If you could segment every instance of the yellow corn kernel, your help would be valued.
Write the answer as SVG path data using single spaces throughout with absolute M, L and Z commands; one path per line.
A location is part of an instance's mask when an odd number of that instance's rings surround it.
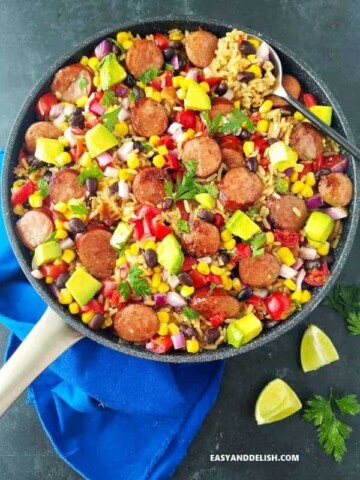
M 92 162 L 92 158 L 89 152 L 84 152 L 81 157 L 79 162 L 82 167 L 86 168 L 90 167 L 90 166 Z
M 239 292 L 242 288 L 241 282 L 240 282 L 239 278 L 234 278 L 232 281 L 232 287 L 235 291 Z
M 260 113 L 267 113 L 271 110 L 273 106 L 273 102 L 270 100 L 265 100 L 260 107 L 259 110 Z
M 302 121 L 306 118 L 298 111 L 296 111 L 293 116 L 294 118 L 295 119 L 299 121 Z
M 126 32 L 122 31 L 117 33 L 116 38 L 117 42 L 121 44 L 129 39 L 129 34 Z
M 59 212 L 61 213 L 65 213 L 67 210 L 67 204 L 64 202 L 59 202 L 55 204 L 54 209 Z
M 291 174 L 290 179 L 290 180 L 293 184 L 294 183 L 298 180 L 299 176 L 299 173 L 295 171 Z
M 277 254 L 281 261 L 287 265 L 290 266 L 294 264 L 295 263 L 295 259 L 293 254 L 291 250 L 287 247 L 282 247 L 278 249 Z
M 99 75 L 95 75 L 93 79 L 93 85 L 96 87 L 94 88 L 98 88 L 100 85 L 100 79 Z
M 121 266 L 127 263 L 127 259 L 125 255 L 123 255 L 119 257 L 116 261 L 116 266 Z
M 89 68 L 91 68 L 91 70 L 96 71 L 100 62 L 99 63 L 99 59 L 96 57 L 91 57 L 90 59 L 89 57 L 88 64 Z
M 266 240 L 267 245 L 268 244 L 272 244 L 274 241 L 275 240 L 273 232 L 266 232 L 265 236 Z
M 285 281 L 284 279 L 284 284 L 289 290 L 294 291 L 296 290 L 296 285 L 294 281 L 290 279 L 286 279 Z
M 304 164 L 297 163 L 294 167 L 294 170 L 297 172 L 302 172 L 304 169 Z
M 81 319 L 83 323 L 88 324 L 91 320 L 95 314 L 95 312 L 93 311 L 86 311 L 88 312 L 83 312 L 81 316 Z
M 25 209 L 23 205 L 22 204 L 18 204 L 14 206 L 13 210 L 16 215 L 23 215 L 25 213 Z
M 169 39 L 173 41 L 178 41 L 182 40 L 183 36 L 183 34 L 179 31 L 174 31 L 176 32 L 171 32 L 169 35 Z
M 219 275 L 217 276 L 223 275 L 225 271 L 224 269 L 219 267 L 215 265 L 212 265 L 210 268 L 211 273 L 215 274 L 213 275 Z
M 63 132 L 69 127 L 69 123 L 65 121 L 57 125 L 57 128 L 62 132 Z
M 304 183 L 302 181 L 298 180 L 296 181 L 295 181 L 291 187 L 291 192 L 296 194 L 301 193 L 304 187 Z
M 160 323 L 157 333 L 161 336 L 165 336 L 168 335 L 169 331 L 169 327 L 167 323 L 163 322 L 165 323 Z
M 61 137 L 58 137 L 58 141 L 65 147 L 69 147 L 70 145 L 69 141 L 63 136 L 59 136 Z
M 88 101 L 88 96 L 85 95 L 80 97 L 76 100 L 76 103 L 77 107 L 84 108 Z
M 75 302 L 71 302 L 73 303 L 70 303 L 69 308 L 69 312 L 72 314 L 78 314 L 80 311 L 79 305 Z
M 130 169 L 135 169 L 139 168 L 140 164 L 139 158 L 138 157 L 136 153 L 132 152 L 127 157 L 127 164 Z
M 158 320 L 163 323 L 168 323 L 170 318 L 169 313 L 166 311 L 158 311 L 157 314 Z
M 173 322 L 172 322 L 168 324 L 169 330 L 172 335 L 173 335 L 177 333 L 179 333 L 179 327 Z
M 180 79 L 183 77 L 179 76 L 176 76 L 172 78 L 172 86 L 176 88 L 180 87 Z
M 245 141 L 243 145 L 243 150 L 246 156 L 249 157 L 253 154 L 255 149 L 255 145 L 253 141 Z
M 131 255 L 138 255 L 139 251 L 139 245 L 137 243 L 133 243 L 130 247 L 130 251 Z
M 154 92 L 154 88 L 150 86 L 146 86 L 144 89 L 145 95 L 147 97 L 151 97 Z
M 194 131 L 196 130 L 194 130 L 190 128 L 190 130 L 189 128 L 186 132 L 187 136 L 189 139 L 194 137 L 196 132 Z
M 328 242 L 326 242 L 317 248 L 317 253 L 321 256 L 325 256 L 329 254 L 330 247 L 330 243 Z
M 197 265 L 197 268 L 198 272 L 204 275 L 208 275 L 210 273 L 210 269 L 208 265 L 204 262 L 200 261 Z
M 49 276 L 48 275 L 45 279 L 45 283 L 48 284 L 52 284 L 54 282 L 54 278 Z
M 259 39 L 253 38 L 248 38 L 247 41 L 255 46 L 255 48 L 258 48 L 260 46 L 261 42 Z
M 295 292 L 291 294 L 291 299 L 296 302 L 300 302 L 301 297 L 302 293 L 302 291 L 300 290 L 299 290 L 295 291 Z
M 165 166 L 166 162 L 166 160 L 163 155 L 155 155 L 153 158 L 153 165 L 158 168 L 163 168 Z
M 120 180 L 122 180 L 127 181 L 132 179 L 133 177 L 133 175 L 129 170 L 125 169 L 119 169 L 118 172 L 118 176 Z
M 53 263 L 54 265 L 58 265 L 62 263 L 62 262 L 61 258 L 56 258 L 58 259 L 55 259 Z
M 225 290 L 230 291 L 232 288 L 232 279 L 225 275 L 222 275 L 221 277 L 223 285 L 225 289 Z
M 199 84 L 200 86 L 206 93 L 210 91 L 210 87 L 208 83 L 205 81 L 204 81 Z
M 114 130 L 114 134 L 118 136 L 124 136 L 128 134 L 129 130 L 128 125 L 124 122 L 118 122 L 115 126 Z
M 314 172 L 309 172 L 308 174 L 307 172 L 305 183 L 311 187 L 315 186 L 316 184 L 316 180 Z
M 182 88 L 181 88 L 176 91 L 176 93 L 177 97 L 181 100 L 184 100 L 186 96 L 186 90 Z
M 133 44 L 134 43 L 130 40 L 127 40 L 123 42 L 122 45 L 125 50 L 129 50 Z
M 236 245 L 236 243 L 235 239 L 232 239 L 226 242 L 224 242 L 224 245 L 225 249 L 229 251 L 230 250 L 234 249 Z
M 58 240 L 64 239 L 68 236 L 68 232 L 65 230 L 56 230 L 55 235 L 55 239 Z
M 161 282 L 161 277 L 160 273 L 156 273 L 152 276 L 151 283 L 151 287 L 156 288 L 158 288 L 160 286 Z
M 259 65 L 255 64 L 254 64 L 250 66 L 246 71 L 250 73 L 254 73 L 256 79 L 261 77 L 261 69 Z
M 195 290 L 194 287 L 185 285 L 183 285 L 180 290 L 181 297 L 182 296 L 186 298 L 189 297 L 193 294 Z
M 109 318 L 105 318 L 105 320 L 101 328 L 103 329 L 112 326 L 113 322 L 111 318 L 112 317 L 107 317 Z
M 87 66 L 89 61 L 89 58 L 86 56 L 82 56 L 80 60 L 80 64 L 84 65 L 82 66 Z
M 68 289 L 64 288 L 60 290 L 60 292 L 58 300 L 60 304 L 66 305 L 70 305 L 73 301 L 72 295 L 71 294 Z
M 158 292 L 161 293 L 165 293 L 169 291 L 169 285 L 163 282 L 161 282 L 158 288 Z
M 145 244 L 144 248 L 146 249 L 144 250 L 150 249 L 155 250 L 156 248 L 156 243 L 152 240 L 148 240 Z
M 29 203 L 32 208 L 38 208 L 42 207 L 43 203 L 43 198 L 38 192 L 30 195 L 28 199 Z
M 72 160 L 71 156 L 69 152 L 63 152 L 57 156 L 56 159 L 56 165 L 58 166 L 62 166 L 72 162 Z
M 164 155 L 168 154 L 168 150 L 166 146 L 164 145 L 162 145 L 158 147 L 158 154 L 160 155 Z
M 198 340 L 194 339 L 189 339 L 191 340 L 186 340 L 186 349 L 188 353 L 198 353 L 200 348 L 200 346 Z
M 151 98 L 160 103 L 162 99 L 161 93 L 155 90 L 151 97 Z
M 151 135 L 153 136 L 150 136 L 149 140 L 149 144 L 153 146 L 154 147 L 159 143 L 160 139 L 160 137 L 156 135 Z
M 226 229 L 225 229 L 223 230 L 222 230 L 221 234 L 221 238 L 223 241 L 224 242 L 228 241 L 232 239 L 232 236 L 230 232 Z
M 311 292 L 308 290 L 304 290 L 301 292 L 301 296 L 299 301 L 300 303 L 301 304 L 307 303 L 311 300 L 312 296 Z
M 267 120 L 263 119 L 257 123 L 257 124 L 256 128 L 259 133 L 266 133 L 268 131 L 269 127 L 269 122 Z
M 16 180 L 13 184 L 13 191 L 14 191 L 18 190 L 21 186 L 25 184 L 25 181 L 23 180 Z
M 238 100 L 234 102 L 234 108 L 236 109 L 240 109 L 241 104 L 239 100 Z
M 248 55 L 247 56 L 247 60 L 249 60 L 251 62 L 255 60 L 256 59 L 256 55 L 254 54 L 250 54 Z
M 154 269 L 153 269 L 155 273 L 160 273 L 162 272 L 162 268 L 159 264 L 158 266 L 154 267 Z
M 75 257 L 75 253 L 74 251 L 69 249 L 65 249 L 63 252 L 62 256 L 62 260 L 69 264 L 73 261 Z
M 314 194 L 312 187 L 307 184 L 306 183 L 301 191 L 301 195 L 305 198 L 309 198 L 313 196 Z

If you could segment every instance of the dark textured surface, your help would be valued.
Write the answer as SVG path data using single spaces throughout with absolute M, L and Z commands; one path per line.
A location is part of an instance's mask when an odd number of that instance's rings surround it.
M 341 361 L 315 374 L 302 375 L 298 363 L 298 345 L 303 326 L 260 350 L 228 362 L 220 398 L 190 450 L 187 458 L 175 477 L 180 479 L 229 478 L 251 475 L 264 479 L 285 476 L 302 479 L 310 475 L 317 478 L 359 478 L 359 421 L 352 422 L 355 427 L 348 456 L 341 467 L 337 467 L 318 447 L 312 427 L 295 417 L 279 424 L 268 427 L 256 428 L 251 416 L 255 398 L 264 383 L 275 376 L 284 377 L 296 390 L 303 400 L 313 391 L 324 392 L 331 384 L 341 391 L 356 391 L 357 380 L 356 355 L 359 340 L 348 335 L 341 321 L 323 309 L 318 309 L 308 318 L 330 333 L 342 357 Z M 244 2 L 221 2 L 208 9 L 208 3 L 192 2 L 179 2 L 172 6 L 172 13 L 193 14 L 203 19 L 205 14 L 226 22 L 246 24 L 269 35 L 286 44 L 309 63 L 324 79 L 336 96 L 351 124 L 355 137 L 359 140 L 360 127 L 356 105 L 359 68 L 354 61 L 359 38 L 357 2 L 348 2 L 324 1 L 310 2 L 280 1 L 275 3 L 268 0 L 249 5 Z M 109 18 L 123 20 L 162 13 L 162 2 L 139 2 L 127 10 L 125 2 L 103 2 L 100 10 L 98 2 L 75 3 L 71 2 L 6 2 L 0 12 L 2 49 L 2 63 L 0 100 L 2 105 L 0 143 L 4 143 L 15 115 L 32 85 L 62 53 L 92 33 L 108 26 Z M 43 435 L 33 412 L 19 402 L 0 424 L 0 465 L 4 478 L 15 479 L 51 478 L 56 479 L 78 478 L 68 467 L 57 459 Z M 300 464 L 210 464 L 209 453 L 275 453 L 291 452 L 300 453 Z M 348 281 L 357 281 L 357 247 L 353 247 L 352 257 L 342 275 Z

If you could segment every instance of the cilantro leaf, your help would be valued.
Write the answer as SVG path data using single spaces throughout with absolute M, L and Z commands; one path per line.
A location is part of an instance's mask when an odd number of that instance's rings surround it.
M 33 166 L 29 166 L 27 169 L 27 173 L 29 174 L 34 172 L 34 171 L 38 170 L 39 167 Z
M 86 77 L 80 77 L 78 80 L 78 86 L 80 90 L 82 93 L 86 92 L 87 87 L 88 83 L 88 81 Z
M 43 242 L 46 243 L 47 243 L 55 240 L 56 238 L 56 231 L 55 231 L 53 232 L 52 232 L 50 236 Z
M 347 322 L 347 327 L 350 333 L 354 335 L 360 335 L 360 312 L 350 312 L 346 318 Z
M 177 226 L 177 230 L 183 233 L 189 233 L 190 231 L 189 225 L 188 224 L 185 220 L 181 219 L 177 222 L 176 228 Z
M 187 318 L 191 319 L 195 319 L 199 317 L 199 313 L 191 308 L 187 305 L 183 308 L 182 312 Z
M 279 193 L 280 193 L 284 194 L 288 192 L 289 188 L 288 183 L 285 178 L 281 177 L 279 177 L 276 179 L 275 186 L 275 190 Z
M 325 305 L 329 306 L 339 313 L 345 317 L 347 317 L 350 312 L 354 312 L 360 309 L 360 287 L 356 285 L 335 285 L 331 292 L 328 295 L 325 300 Z
M 104 126 L 112 133 L 115 127 L 115 126 L 118 121 L 118 115 L 121 109 L 121 107 L 119 107 L 112 111 L 103 115 L 101 117 L 104 121 Z
M 159 70 L 156 68 L 152 67 L 144 72 L 139 76 L 139 81 L 142 83 L 147 84 L 151 81 L 155 79 L 158 75 L 159 74 Z
M 108 91 L 105 91 L 100 103 L 106 107 L 108 107 L 113 104 L 116 98 L 115 92 L 111 90 L 106 90 Z
M 220 132 L 224 117 L 224 114 L 220 113 L 215 116 L 212 120 L 210 119 L 209 112 L 205 111 L 207 112 L 202 113 L 201 116 L 206 126 L 208 133 L 209 137 L 210 136 L 218 132 Z
M 213 185 L 206 185 L 200 184 L 195 180 L 197 164 L 196 160 L 188 160 L 185 164 L 187 170 L 181 180 L 179 175 L 177 178 L 176 185 L 176 190 L 177 191 L 173 192 L 173 186 L 170 181 L 165 181 L 165 187 L 167 195 L 174 201 L 183 200 L 187 200 L 192 199 L 198 194 L 203 193 L 207 193 L 214 197 L 218 195 L 218 189 Z
M 74 204 L 73 206 L 71 203 L 70 207 L 72 211 L 74 214 L 87 215 L 89 211 L 89 209 L 85 206 L 80 204 L 78 205 Z
M 360 413 L 360 404 L 357 400 L 357 396 L 352 394 L 353 395 L 349 395 L 339 398 L 335 399 L 337 405 L 339 409 L 343 415 L 351 415 L 353 416 Z
M 164 69 L 166 70 L 173 71 L 174 69 L 172 65 L 168 63 L 165 63 L 164 65 Z
M 134 91 L 130 91 L 128 94 L 128 98 L 132 101 L 136 101 L 138 97 L 137 96 L 135 92 Z
M 147 152 L 153 149 L 153 147 L 150 143 L 145 141 L 142 141 L 140 142 L 144 150 Z
M 127 301 L 131 293 L 129 285 L 126 281 L 122 281 L 118 284 L 117 289 L 117 291 L 119 291 L 125 302 L 126 301 Z
M 247 210 L 246 214 L 250 219 L 254 219 L 255 216 L 259 213 L 260 207 L 253 205 L 255 206 L 253 206 Z
M 225 134 L 229 134 L 238 135 L 245 122 L 247 130 L 252 134 L 255 130 L 255 126 L 249 118 L 242 110 L 238 109 L 233 109 L 224 119 L 223 125 L 221 127 L 221 133 Z
M 93 162 L 90 167 L 84 169 L 80 174 L 77 179 L 78 183 L 81 185 L 83 185 L 87 179 L 92 178 L 99 180 L 104 176 L 102 171 L 101 170 L 95 162 Z
M 44 198 L 46 198 L 49 194 L 49 188 L 48 184 L 44 178 L 40 178 L 37 183 L 37 188 L 39 189 L 40 195 Z
M 252 256 L 255 257 L 263 255 L 264 251 L 264 248 L 260 248 L 265 244 L 266 240 L 266 236 L 265 233 L 261 233 L 256 235 L 250 240 L 250 243 L 252 251 Z
M 110 38 L 107 39 L 111 42 L 119 49 L 120 53 L 124 53 L 125 51 L 121 44 L 115 39 L 111 38 Z
M 216 283 L 211 283 L 209 287 L 209 289 L 207 295 L 210 296 L 211 296 L 211 295 L 215 289 L 219 287 L 220 286 Z
M 135 296 L 143 296 L 150 295 L 151 292 L 148 281 L 144 278 L 140 278 L 144 271 L 137 266 L 138 265 L 133 264 L 128 272 L 127 280 Z

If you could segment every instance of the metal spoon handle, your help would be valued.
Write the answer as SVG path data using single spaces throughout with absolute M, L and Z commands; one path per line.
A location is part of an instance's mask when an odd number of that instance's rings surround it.
M 360 150 L 356 146 L 352 144 L 345 138 L 333 129 L 327 125 L 309 110 L 301 103 L 293 97 L 284 91 L 281 95 L 284 99 L 306 117 L 313 124 L 320 130 L 340 145 L 346 150 L 352 154 L 356 158 L 360 159 Z

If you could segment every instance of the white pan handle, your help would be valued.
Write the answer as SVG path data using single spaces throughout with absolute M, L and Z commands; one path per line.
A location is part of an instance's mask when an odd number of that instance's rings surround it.
M 18 348 L 10 358 L 0 370 L 0 418 L 20 395 L 44 369 L 48 366 L 66 350 L 78 341 L 84 337 L 73 329 L 52 310 L 48 307 L 43 315 Z

